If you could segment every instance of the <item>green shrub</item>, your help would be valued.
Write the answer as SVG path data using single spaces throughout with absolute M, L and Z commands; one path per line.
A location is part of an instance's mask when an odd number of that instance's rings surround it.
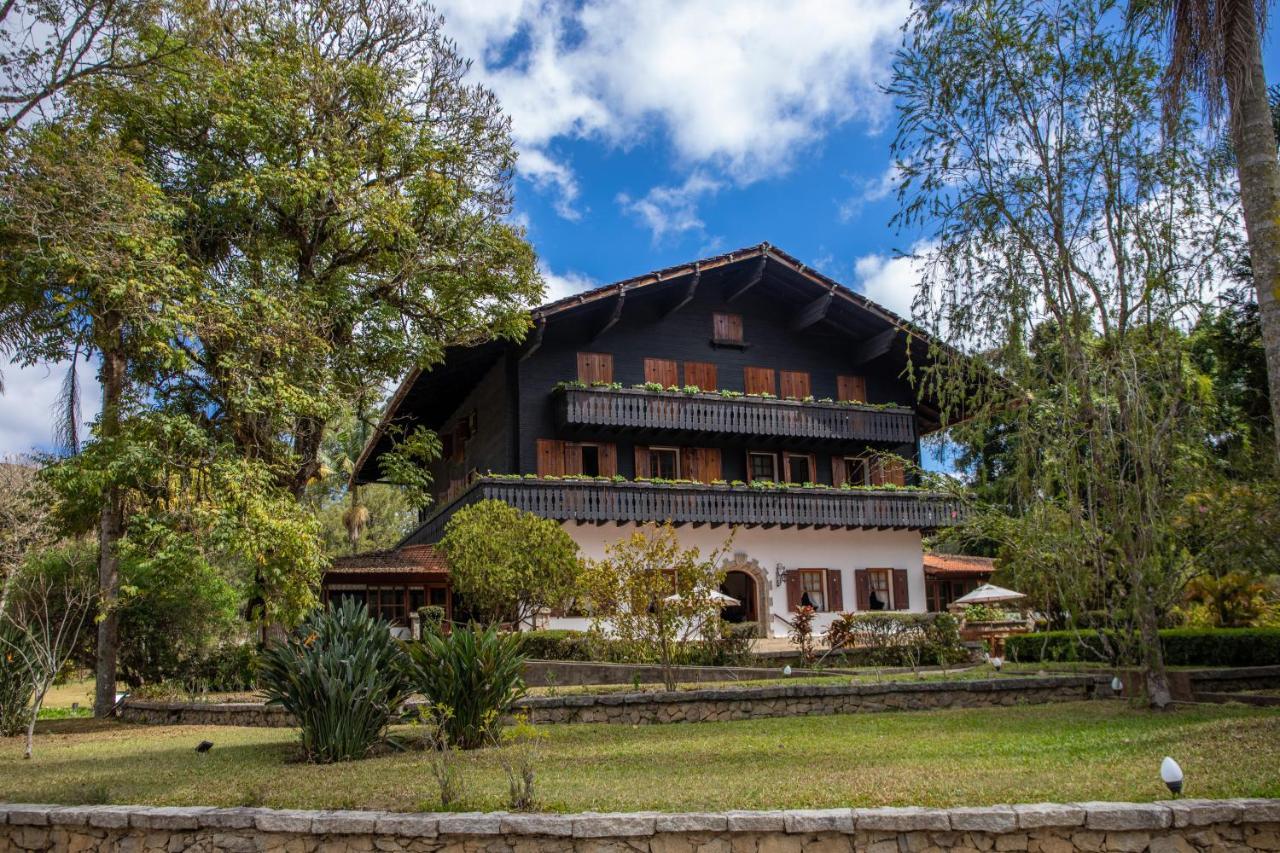
M 20 661 L 16 644 L 23 642 L 21 634 L 6 619 L 0 618 L 0 737 L 15 736 L 24 731 L 30 719 L 30 707 L 33 690 L 32 680 Z
M 494 742 L 503 716 L 509 714 L 516 701 L 524 694 L 522 638 L 520 634 L 500 633 L 495 625 L 481 631 L 470 626 L 456 628 L 447 635 L 425 635 L 421 643 L 410 646 L 414 686 L 428 701 L 426 712 L 434 717 L 433 723 L 443 728 L 453 745 L 470 750 Z
M 967 654 L 960 641 L 958 621 L 949 613 L 874 612 L 870 613 L 844 613 L 836 617 L 827 630 L 826 638 L 830 648 L 839 649 L 845 665 L 870 666 L 911 666 L 949 664 L 963 660 Z
M 363 604 L 347 599 L 335 608 L 331 607 L 310 617 L 282 643 L 263 651 L 259 671 L 261 687 L 270 704 L 282 706 L 300 722 L 303 754 L 309 761 L 323 763 L 361 758 L 384 737 L 387 727 L 412 690 L 409 662 L 400 643 L 391 636 L 388 622 L 370 617 Z
M 441 634 L 446 616 L 446 610 L 438 605 L 428 605 L 418 609 L 419 625 L 419 639 L 428 634 Z
M 1198 666 L 1255 666 L 1280 664 L 1280 629 L 1246 629 L 1163 629 L 1160 633 L 1166 664 Z M 1101 643 L 1096 641 L 1096 632 L 1054 631 L 1011 636 L 1006 643 L 1006 654 L 1010 660 L 1025 662 L 1106 662 L 1101 652 Z
M 523 643 L 522 650 L 527 658 L 543 660 L 591 661 L 600 659 L 603 650 L 595 647 L 600 644 L 587 632 L 561 629 L 549 629 L 523 632 L 521 635 Z

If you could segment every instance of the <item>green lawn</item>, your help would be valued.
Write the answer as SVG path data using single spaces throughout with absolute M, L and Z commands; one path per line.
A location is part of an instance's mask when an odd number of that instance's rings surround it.
M 593 725 L 548 726 L 538 762 L 538 796 L 547 810 L 673 810 L 861 806 L 904 804 L 947 805 L 1104 799 L 1144 801 L 1167 796 L 1157 776 L 1163 755 L 1176 755 L 1186 773 L 1189 797 L 1280 796 L 1280 712 L 1236 706 L 1198 706 L 1164 714 L 1133 710 L 1116 701 L 970 710 L 873 714 L 640 727 Z M 0 740 L 0 801 L 239 805 L 317 808 L 432 809 L 437 794 L 425 754 L 397 753 L 346 764 L 317 767 L 295 762 L 295 733 L 289 730 L 215 727 L 151 727 L 71 720 L 42 723 L 34 761 L 22 761 L 20 739 Z M 506 782 L 493 750 L 465 754 L 468 809 L 501 809 Z M 210 755 L 200 757 L 192 749 L 204 737 L 216 743 Z

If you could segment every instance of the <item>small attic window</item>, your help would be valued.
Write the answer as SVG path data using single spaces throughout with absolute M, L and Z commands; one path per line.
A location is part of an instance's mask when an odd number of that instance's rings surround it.
M 741 345 L 743 341 L 743 323 L 741 314 L 713 313 L 712 342 L 719 344 Z

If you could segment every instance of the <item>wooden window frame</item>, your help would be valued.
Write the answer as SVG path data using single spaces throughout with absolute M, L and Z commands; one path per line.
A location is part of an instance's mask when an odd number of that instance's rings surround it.
M 871 472 L 872 458 L 864 454 L 853 455 L 840 457 L 841 464 L 844 465 L 843 479 L 843 483 L 853 486 L 867 486 L 871 485 Z M 849 470 L 848 463 L 853 462 L 861 464 L 863 477 L 860 482 L 853 482 L 848 478 Z
M 886 567 L 867 567 L 868 591 L 879 591 L 872 582 L 873 577 L 882 576 L 885 580 L 885 587 L 884 606 L 882 610 L 877 612 L 888 612 L 895 611 L 893 575 L 894 569 Z
M 782 455 L 784 483 L 793 484 L 802 484 L 806 482 L 816 482 L 816 460 L 814 454 L 807 453 L 787 452 L 783 451 Z M 800 458 L 804 460 L 809 469 L 809 478 L 805 480 L 798 480 L 792 477 L 791 468 L 791 462 L 793 458 Z
M 819 568 L 804 568 L 795 570 L 798 574 L 800 595 L 802 600 L 804 593 L 813 591 L 806 589 L 805 578 L 814 576 L 818 578 L 818 590 L 822 597 L 822 607 L 815 606 L 814 610 L 819 613 L 830 612 L 828 606 L 830 598 L 827 579 L 827 570 Z
M 646 452 L 649 454 L 649 477 L 652 479 L 680 479 L 680 464 L 681 460 L 680 448 L 671 446 L 657 446 L 649 445 Z M 671 453 L 674 460 L 675 473 L 673 477 L 664 477 L 655 471 L 654 456 L 656 452 Z
M 752 456 L 767 456 L 772 457 L 774 477 L 767 482 L 779 482 L 778 477 L 780 473 L 780 461 L 778 457 L 778 453 L 773 451 L 767 451 L 747 450 L 747 464 L 746 473 L 748 482 L 755 482 L 756 478 L 753 471 L 752 460 Z

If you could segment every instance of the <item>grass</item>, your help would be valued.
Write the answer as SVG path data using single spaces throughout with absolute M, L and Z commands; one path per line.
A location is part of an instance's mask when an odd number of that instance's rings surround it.
M 1161 715 L 1109 701 L 985 709 L 854 715 L 657 726 L 547 725 L 536 763 L 539 802 L 549 811 L 746 809 L 892 805 L 976 805 L 1018 801 L 1153 800 L 1168 796 L 1157 775 L 1163 755 L 1175 755 L 1187 774 L 1187 796 L 1280 796 L 1280 712 L 1232 705 L 1196 706 Z M 314 808 L 434 809 L 437 795 L 426 754 L 395 753 L 350 763 L 317 767 L 296 762 L 296 733 L 290 730 L 219 727 L 143 727 L 87 719 L 41 723 L 34 761 L 22 761 L 20 739 L 0 740 L 0 801 L 231 805 Z M 494 749 L 461 756 L 468 788 L 463 809 L 503 809 L 507 782 Z M 197 755 L 192 748 L 205 737 L 216 744 L 208 756 Z

